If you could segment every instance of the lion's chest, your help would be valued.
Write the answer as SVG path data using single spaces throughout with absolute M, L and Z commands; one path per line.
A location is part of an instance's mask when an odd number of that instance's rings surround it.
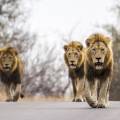
M 81 65 L 81 67 L 74 69 L 76 70 L 69 71 L 69 74 L 70 78 L 74 79 L 77 78 L 82 79 L 84 76 L 84 65 Z
M 17 84 L 21 82 L 19 73 L 16 69 L 16 71 L 12 73 L 8 73 L 0 72 L 0 77 L 2 82 L 6 84 L 10 84 L 13 83 Z
M 99 70 L 95 70 L 94 68 L 89 66 L 87 73 L 87 79 L 91 81 L 93 81 L 95 79 L 101 80 L 105 80 L 107 77 L 111 75 L 111 70 L 106 68 L 106 69 Z

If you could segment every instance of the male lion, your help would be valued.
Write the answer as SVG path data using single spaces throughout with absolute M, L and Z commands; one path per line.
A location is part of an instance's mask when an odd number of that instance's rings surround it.
M 4 84 L 5 85 L 5 89 L 7 96 L 6 102 L 7 101 L 16 101 L 20 98 L 18 97 L 22 97 L 21 90 L 21 81 L 23 74 L 23 65 L 18 55 L 18 53 L 15 48 L 11 47 L 5 47 L 7 48 L 0 49 L 0 74 L 1 80 Z
M 80 102 L 84 101 L 84 50 L 83 46 L 80 42 L 74 41 L 71 42 L 67 45 L 64 46 L 64 52 L 65 50 L 64 58 L 65 62 L 68 67 L 69 71 L 69 77 L 70 77 L 72 81 L 73 91 L 74 95 L 73 102 L 75 101 L 77 102 L 82 101 Z
M 85 67 L 86 79 L 87 79 L 85 84 L 86 86 L 86 99 L 89 105 L 94 108 L 104 108 L 108 106 L 109 98 L 109 92 L 111 80 L 111 78 L 113 70 L 113 56 L 112 47 L 112 43 L 111 39 L 101 34 L 98 33 L 90 35 L 86 41 L 87 48 L 86 49 L 86 58 Z

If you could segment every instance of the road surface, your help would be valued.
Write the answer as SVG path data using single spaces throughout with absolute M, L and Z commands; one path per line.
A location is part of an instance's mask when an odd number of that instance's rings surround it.
M 7 103 L 1 102 L 0 105 L 0 120 L 120 120 L 120 102 L 111 102 L 110 107 L 106 109 L 94 109 L 89 107 L 87 103 L 83 102 L 85 103 L 61 102 L 25 102 L 11 103 Z

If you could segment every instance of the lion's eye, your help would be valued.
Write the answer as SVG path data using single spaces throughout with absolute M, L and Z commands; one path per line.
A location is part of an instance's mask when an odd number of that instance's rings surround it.
M 78 57 L 78 55 L 79 54 L 75 53 L 75 57 Z
M 1 58 L 5 60 L 7 58 L 4 56 Z
M 95 48 L 93 48 L 92 51 L 95 51 Z
M 68 57 L 72 56 L 70 55 L 72 54 L 68 53 Z
M 104 52 L 104 49 L 102 48 L 101 47 L 101 51 Z
M 12 58 L 10 55 L 9 59 L 11 60 Z

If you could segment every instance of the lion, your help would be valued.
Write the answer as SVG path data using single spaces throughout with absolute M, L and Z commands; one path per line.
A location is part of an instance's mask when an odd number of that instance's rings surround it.
M 5 87 L 5 90 L 7 97 L 6 101 L 16 101 L 20 98 L 18 97 L 22 97 L 24 96 L 21 92 L 21 81 L 23 74 L 23 64 L 19 56 L 18 57 L 18 53 L 16 49 L 12 47 L 5 47 L 7 48 L 0 49 L 0 73 L 1 81 Z
M 113 57 L 112 44 L 112 40 L 108 37 L 102 34 L 98 33 L 90 35 L 86 41 L 87 49 L 86 47 L 86 52 L 85 69 L 85 73 L 86 81 L 85 86 L 86 96 L 86 100 L 91 107 L 96 108 L 105 108 L 109 106 L 109 93 L 110 85 L 112 80 L 113 68 Z
M 75 102 L 80 102 L 84 101 L 84 81 L 85 83 L 84 78 L 84 50 L 83 46 L 80 42 L 76 41 L 74 41 L 70 42 L 68 45 L 64 45 L 64 51 L 65 51 L 64 55 L 64 59 L 69 71 L 69 77 L 71 78 L 72 82 L 73 91 L 74 97 L 72 101 Z

